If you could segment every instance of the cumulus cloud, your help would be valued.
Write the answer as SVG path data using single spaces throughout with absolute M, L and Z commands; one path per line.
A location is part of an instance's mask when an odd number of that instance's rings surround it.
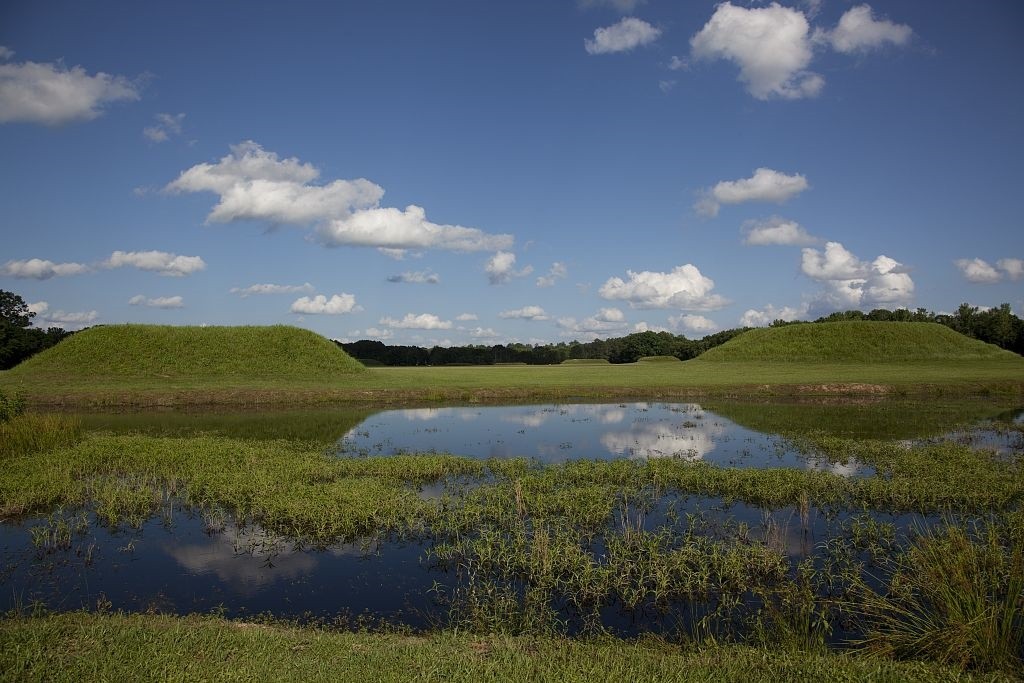
M 728 301 L 719 295 L 711 293 L 715 282 L 701 273 L 697 267 L 691 264 L 679 266 L 667 273 L 646 271 L 637 272 L 627 271 L 628 281 L 615 277 L 608 279 L 600 289 L 599 293 L 604 299 L 625 301 L 635 308 L 670 308 L 703 311 L 716 309 L 727 305 Z
M 743 243 L 747 245 L 781 245 L 804 246 L 818 243 L 818 239 L 807 232 L 800 224 L 794 221 L 775 216 L 769 219 L 760 221 L 751 220 L 744 223 L 743 230 L 744 236 Z
M 476 339 L 492 339 L 499 336 L 497 332 L 491 328 L 477 327 L 469 331 L 470 337 Z
M 998 282 L 1003 278 L 998 270 L 985 260 L 978 258 L 972 259 L 959 259 L 955 261 L 955 265 L 960 269 L 963 275 L 969 282 L 983 284 L 990 284 Z
M 689 64 L 686 60 L 674 55 L 673 55 L 670 60 L 667 66 L 668 70 L 677 71 L 686 70 L 689 68 Z
M 538 321 L 548 320 L 549 317 L 542 307 L 532 305 L 517 309 L 503 311 L 499 313 L 499 318 L 506 319 L 518 319 Z
M 301 285 L 255 284 L 243 288 L 235 287 L 230 289 L 230 293 L 238 295 L 243 298 L 253 295 L 287 294 L 304 292 L 311 293 L 316 289 L 308 282 Z
M 586 52 L 591 55 L 625 52 L 653 42 L 661 35 L 661 30 L 642 20 L 634 17 L 625 17 L 615 24 L 595 30 L 593 39 L 585 39 L 585 46 Z
M 389 276 L 387 282 L 398 283 L 427 284 L 438 284 L 440 280 L 439 276 L 435 273 L 427 271 L 408 271 L 400 274 Z
M 456 320 L 461 321 L 474 321 L 478 320 L 478 315 L 471 313 L 463 313 L 456 316 Z
M 368 338 L 380 340 L 382 341 L 393 338 L 394 334 L 392 330 L 389 329 L 371 328 L 366 329 L 362 335 Z M 357 330 L 351 333 L 351 335 L 356 337 L 360 336 L 360 332 Z
M 179 296 L 164 297 L 148 298 L 142 295 L 137 295 L 128 300 L 129 305 L 139 305 L 148 307 L 165 309 L 178 308 L 182 308 L 184 305 L 183 297 Z
M 91 76 L 82 66 L 66 67 L 62 62 L 52 63 L 23 62 L 19 63 L 0 63 L 0 123 L 23 122 L 55 126 L 78 120 L 91 120 L 101 115 L 105 106 L 114 102 L 139 100 L 139 85 L 126 78 L 99 72 Z M 8 58 L 14 54 L 8 50 L 3 58 Z
M 66 312 L 62 310 L 51 311 L 48 302 L 40 301 L 27 304 L 28 309 L 36 315 L 33 322 L 37 327 L 41 327 L 40 322 L 59 325 L 69 329 L 77 329 L 92 324 L 98 317 L 98 312 L 94 310 L 83 312 Z
M 567 267 L 562 262 L 554 262 L 546 275 L 538 277 L 536 283 L 536 287 L 553 287 L 557 280 L 567 278 Z
M 602 308 L 594 315 L 578 321 L 575 317 L 558 318 L 557 324 L 563 331 L 563 336 L 586 337 L 595 337 L 625 330 L 627 326 L 623 312 L 616 308 Z
M 389 317 L 380 318 L 379 324 L 383 325 L 390 328 L 403 329 L 422 329 L 426 330 L 445 329 L 451 329 L 453 326 L 452 322 L 443 320 L 437 315 L 428 313 L 420 314 L 416 314 L 408 313 L 400 320 Z
M 33 279 L 44 280 L 49 278 L 76 275 L 89 272 L 90 268 L 86 265 L 72 262 L 58 263 L 33 257 L 32 259 L 7 261 L 0 269 L 1 275 L 22 279 Z
M 164 276 L 180 277 L 204 270 L 207 265 L 200 256 L 183 256 L 171 253 L 159 251 L 129 252 L 114 251 L 108 259 L 101 264 L 104 268 L 116 268 L 128 266 L 137 268 L 141 270 L 156 272 Z
M 744 8 L 725 2 L 717 5 L 715 12 L 703 28 L 690 39 L 693 58 L 707 60 L 724 59 L 734 62 L 740 69 L 739 80 L 745 84 L 749 93 L 757 99 L 766 100 L 774 97 L 793 99 L 816 96 L 825 84 L 824 77 L 807 70 L 813 56 L 809 26 L 803 12 L 774 3 L 766 7 Z
M 165 142 L 173 136 L 181 135 L 182 131 L 182 124 L 185 117 L 185 113 L 180 113 L 175 115 L 164 113 L 160 113 L 155 116 L 156 122 L 153 126 L 143 128 L 143 135 L 151 141 L 156 143 Z
M 178 178 L 164 187 L 167 192 L 211 192 L 219 196 L 219 200 L 207 218 L 207 222 L 228 222 L 240 220 L 259 220 L 275 224 L 314 225 L 316 238 L 326 246 L 352 246 L 375 247 L 387 251 L 391 256 L 401 258 L 407 249 L 433 248 L 460 251 L 486 251 L 509 248 L 513 241 L 512 235 L 492 235 L 475 228 L 428 222 L 423 208 L 413 205 L 401 209 L 378 206 L 385 190 L 367 179 L 336 180 L 324 185 L 311 184 L 319 177 L 318 169 L 295 158 L 281 159 L 251 140 L 231 147 L 231 152 L 215 164 L 202 163 L 183 171 Z
M 842 15 L 835 29 L 830 31 L 818 29 L 814 35 L 814 41 L 828 44 L 835 50 L 844 54 L 861 53 L 876 49 L 888 44 L 899 46 L 906 44 L 912 36 L 913 32 L 909 26 L 895 23 L 886 19 L 878 20 L 874 18 L 872 9 L 869 5 L 863 4 L 852 8 Z
M 740 324 L 745 327 L 757 327 L 766 326 L 776 320 L 792 321 L 803 318 L 807 313 L 808 307 L 806 304 L 800 307 L 791 307 L 785 306 L 778 308 L 770 304 L 762 309 L 748 309 L 740 318 Z
M 809 307 L 816 312 L 854 308 L 896 307 L 905 306 L 911 301 L 914 291 L 914 282 L 901 263 L 883 254 L 870 262 L 862 261 L 838 242 L 827 242 L 823 252 L 812 248 L 803 248 L 802 271 L 808 276 L 824 284 L 825 288 Z
M 503 251 L 499 251 L 486 263 L 485 270 L 491 284 L 502 284 L 506 283 L 513 278 L 526 276 L 533 272 L 532 266 L 528 266 L 518 271 L 515 269 L 516 257 L 514 253 Z
M 668 319 L 669 323 L 674 326 L 692 334 L 708 334 L 715 331 L 719 328 L 718 324 L 704 316 L 690 314 L 675 317 L 671 316 Z
M 730 181 L 720 181 L 712 189 L 703 191 L 694 208 L 699 214 L 711 217 L 717 216 L 721 204 L 734 204 L 755 201 L 783 203 L 807 189 L 809 185 L 805 177 L 800 174 L 789 175 L 772 169 L 762 167 L 756 169 L 752 177 Z
M 329 300 L 324 294 L 313 297 L 302 297 L 293 302 L 290 308 L 290 312 L 302 314 L 319 314 L 338 315 L 361 311 L 362 307 L 357 304 L 354 295 L 346 293 L 332 295 Z
M 866 277 L 868 266 L 849 251 L 840 242 L 827 242 L 824 251 L 806 247 L 802 251 L 802 270 L 807 276 L 817 280 L 848 280 Z
M 1010 258 L 997 260 L 997 267 L 1004 271 L 1011 280 L 1018 280 L 1024 277 L 1024 259 Z

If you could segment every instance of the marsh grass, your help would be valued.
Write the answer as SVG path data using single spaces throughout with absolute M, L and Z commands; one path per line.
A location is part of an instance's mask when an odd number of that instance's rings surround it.
M 936 527 L 918 529 L 906 549 L 887 559 L 884 569 L 888 577 L 884 591 L 875 591 L 859 576 L 855 581 L 856 596 L 851 609 L 865 621 L 866 635 L 856 644 L 871 653 L 902 659 L 924 659 L 963 669 L 1019 671 L 1024 663 L 1024 546 L 1006 535 L 995 523 L 985 522 L 972 529 L 948 522 Z

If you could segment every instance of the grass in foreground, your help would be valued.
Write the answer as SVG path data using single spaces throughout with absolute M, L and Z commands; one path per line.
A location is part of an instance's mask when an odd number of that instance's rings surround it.
M 824 654 L 740 646 L 681 647 L 656 638 L 627 641 L 606 638 L 575 640 L 555 636 L 515 637 L 444 632 L 428 635 L 353 633 L 228 621 L 214 617 L 69 613 L 42 617 L 9 617 L 0 622 L 0 679 L 21 681 L 144 680 L 208 680 L 523 681 L 772 681 L 993 681 L 1012 680 L 1003 675 L 973 675 L 929 663 L 888 661 L 837 654 Z

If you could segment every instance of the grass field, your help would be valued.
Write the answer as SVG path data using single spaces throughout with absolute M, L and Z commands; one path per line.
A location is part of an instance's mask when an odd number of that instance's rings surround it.
M 554 366 L 523 366 L 364 368 L 326 339 L 296 328 L 179 328 L 137 325 L 100 327 L 84 331 L 0 375 L 0 391 L 20 392 L 36 405 L 142 405 L 268 404 L 354 402 L 387 405 L 414 401 L 485 402 L 580 399 L 671 398 L 714 395 L 959 394 L 1020 394 L 1024 389 L 1024 358 L 967 338 L 938 325 L 901 323 L 836 323 L 753 330 L 691 361 L 624 364 L 566 363 Z
M 609 638 L 577 640 L 548 636 L 518 637 L 447 632 L 430 635 L 332 632 L 320 629 L 228 621 L 214 617 L 177 618 L 172 616 L 70 613 L 43 617 L 19 617 L 0 621 L 0 679 L 24 681 L 147 680 L 444 681 L 864 681 L 1011 681 L 1000 674 L 973 675 L 932 664 L 855 658 L 835 653 L 811 653 L 740 646 L 682 646 L 651 637 L 627 643 Z

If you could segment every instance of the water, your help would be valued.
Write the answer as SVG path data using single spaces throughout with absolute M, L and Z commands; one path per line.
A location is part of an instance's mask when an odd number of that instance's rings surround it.
M 435 451 L 477 458 L 527 457 L 548 464 L 576 459 L 675 458 L 731 467 L 786 467 L 826 469 L 851 478 L 872 474 L 869 468 L 853 461 L 835 465 L 793 450 L 786 435 L 808 429 L 839 435 L 896 439 L 910 444 L 952 439 L 1009 456 L 1024 451 L 1024 438 L 1017 426 L 1024 422 L 1024 410 L 1008 410 L 982 403 L 929 405 L 868 402 L 850 405 L 759 403 L 635 403 L 439 407 L 378 411 L 364 407 L 236 414 L 156 413 L 82 416 L 87 428 L 184 436 L 201 432 L 260 438 L 306 438 L 320 442 L 329 453 L 360 456 Z M 0 610 L 40 604 L 58 610 L 104 607 L 134 611 L 201 612 L 221 611 L 230 616 L 265 614 L 355 623 L 361 618 L 426 628 L 444 622 L 445 610 L 436 587 L 453 588 L 461 580 L 455 571 L 430 562 L 431 539 L 373 538 L 323 549 L 303 548 L 251 525 L 238 527 L 230 517 L 205 521 L 196 511 L 173 507 L 135 529 L 108 529 L 86 512 L 87 524 L 61 549 L 37 549 L 32 542 L 32 527 L 47 527 L 47 516 L 0 524 Z M 668 523 L 670 512 L 678 517 L 696 516 L 705 534 L 727 536 L 739 526 L 747 527 L 751 541 L 764 541 L 796 560 L 813 556 L 850 516 L 813 508 L 768 510 L 708 497 L 665 496 L 641 522 L 647 530 Z M 626 633 L 659 628 L 657 623 L 635 615 L 607 613 L 606 625 Z M 873 512 L 872 518 L 905 530 L 917 517 Z M 424 488 L 423 496 L 440 495 L 442 484 Z

